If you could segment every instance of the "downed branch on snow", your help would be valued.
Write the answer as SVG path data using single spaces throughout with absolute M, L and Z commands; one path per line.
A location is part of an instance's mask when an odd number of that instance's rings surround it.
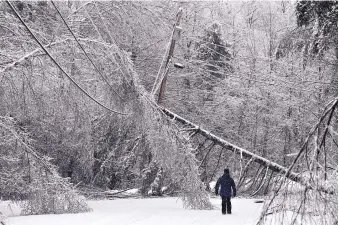
M 138 190 L 139 189 L 134 187 L 132 188 L 128 188 L 121 190 L 105 190 L 94 186 L 86 185 L 79 185 L 77 188 L 78 192 L 82 194 L 87 198 L 90 199 L 108 199 L 121 198 L 136 197 L 138 196 L 137 191 L 131 193 L 130 191 L 134 190 Z
M 144 96 L 145 104 L 145 121 L 147 138 L 154 158 L 162 169 L 168 173 L 173 183 L 174 184 L 179 187 L 181 197 L 185 208 L 202 210 L 203 209 L 214 209 L 209 199 L 209 195 L 205 188 L 203 183 L 200 178 L 199 171 L 199 166 L 195 156 L 193 147 L 182 135 L 178 135 L 179 131 L 173 125 L 158 109 L 156 104 Z
M 18 126 L 13 118 L 9 117 L 0 117 L 0 178 L 0 192 L 2 198 L 14 200 L 22 200 L 23 209 L 22 214 L 28 215 L 37 214 L 51 214 L 72 213 L 87 212 L 91 210 L 88 206 L 84 197 L 79 195 L 67 178 L 60 177 L 55 166 L 50 163 L 46 157 L 42 156 L 29 145 L 32 141 L 28 132 L 26 132 L 24 127 Z

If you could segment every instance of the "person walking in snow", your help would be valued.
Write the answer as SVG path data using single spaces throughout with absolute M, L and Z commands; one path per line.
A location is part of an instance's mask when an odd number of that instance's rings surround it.
M 230 173 L 228 168 L 227 167 L 224 171 L 224 173 L 218 180 L 215 187 L 215 193 L 217 196 L 219 192 L 222 199 L 222 213 L 223 215 L 226 214 L 226 210 L 227 210 L 227 214 L 231 214 L 232 209 L 231 200 L 231 196 L 235 197 L 236 195 L 236 189 L 234 180 L 231 178 Z M 220 187 L 220 193 L 219 190 L 219 185 Z

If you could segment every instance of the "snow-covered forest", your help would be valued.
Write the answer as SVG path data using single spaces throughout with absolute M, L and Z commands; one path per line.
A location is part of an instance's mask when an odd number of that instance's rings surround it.
M 83 1 L 6 1 L 0 1 L 0 224 L 154 224 L 160 221 L 165 224 L 250 224 L 338 224 L 338 1 Z M 225 217 L 220 214 L 221 199 L 215 195 L 214 185 L 225 169 L 229 168 L 237 189 L 237 196 L 232 199 L 234 216 Z M 40 214 L 66 214 L 44 216 Z

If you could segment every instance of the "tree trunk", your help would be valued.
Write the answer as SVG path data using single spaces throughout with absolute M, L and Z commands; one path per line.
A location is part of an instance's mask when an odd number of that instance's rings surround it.
M 283 174 L 287 178 L 295 182 L 297 182 L 305 186 L 310 189 L 312 188 L 299 174 L 289 171 L 289 169 L 267 159 L 235 145 L 228 142 L 206 130 L 202 129 L 199 125 L 194 124 L 187 120 L 168 110 L 159 106 L 163 113 L 172 119 L 186 126 L 190 126 L 196 130 L 196 132 L 203 136 L 212 141 L 217 145 L 219 145 L 225 149 L 226 149 L 240 155 L 245 158 L 252 159 L 256 163 L 262 166 L 266 167 L 271 171 Z M 321 187 L 317 190 L 327 193 L 333 194 L 333 192 L 324 187 Z

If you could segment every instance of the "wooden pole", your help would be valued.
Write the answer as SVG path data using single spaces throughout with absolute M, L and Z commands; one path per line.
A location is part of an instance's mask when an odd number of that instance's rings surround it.
M 165 90 L 165 88 L 167 80 L 167 76 L 169 69 L 169 62 L 171 61 L 173 54 L 176 42 L 176 41 L 179 37 L 180 36 L 181 28 L 179 27 L 182 14 L 182 9 L 180 8 L 178 13 L 177 14 L 176 18 L 176 22 L 174 25 L 174 27 L 171 40 L 171 44 L 169 50 L 169 51 L 165 64 L 165 70 L 163 78 L 161 82 L 160 90 L 159 92 L 158 99 L 157 103 L 159 104 L 162 102 Z

